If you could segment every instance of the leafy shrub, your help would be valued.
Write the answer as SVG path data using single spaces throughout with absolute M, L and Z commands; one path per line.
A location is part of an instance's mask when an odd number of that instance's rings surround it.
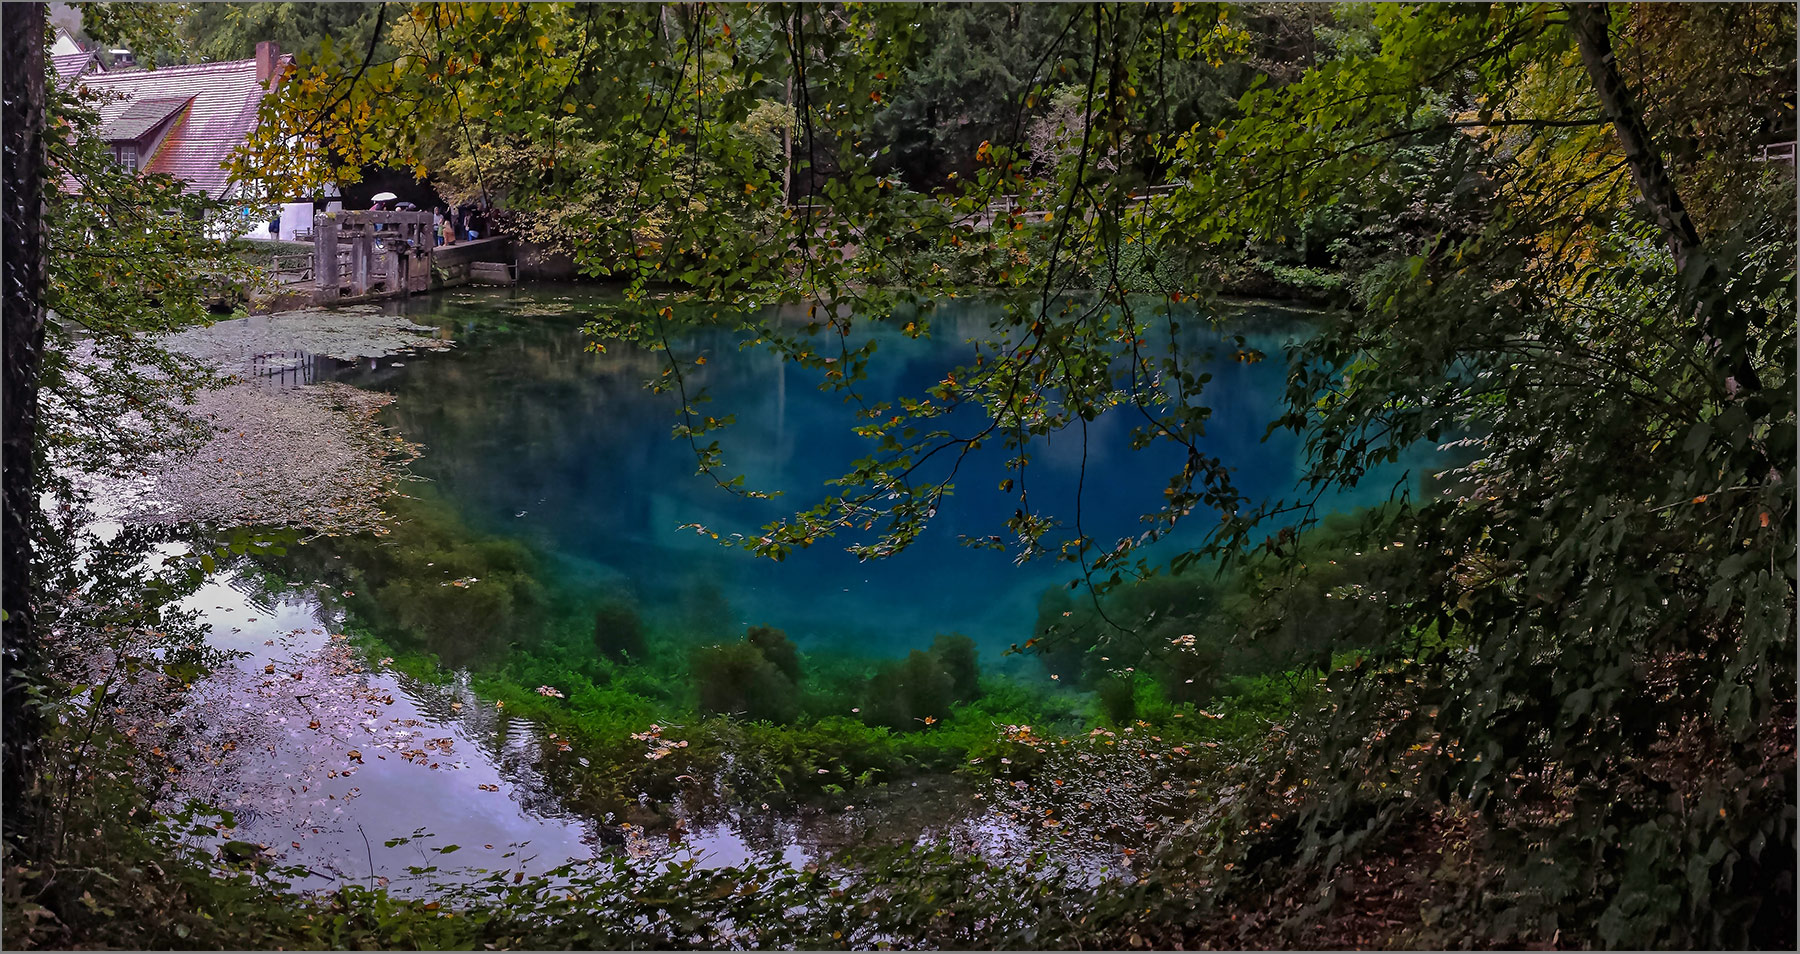
M 1212 681 L 1195 677 L 1223 666 L 1224 650 L 1239 612 L 1235 607 L 1237 579 L 1216 580 L 1201 572 L 1151 576 L 1121 587 L 1105 597 L 1103 614 L 1090 600 L 1078 599 L 1061 586 L 1046 591 L 1041 598 L 1032 646 L 1045 670 L 1065 684 L 1098 689 L 1116 667 L 1132 666 L 1166 680 L 1179 671 L 1171 687 L 1171 698 L 1187 698 L 1173 687 L 1191 678 L 1203 689 Z
M 602 655 L 615 659 L 630 657 L 642 658 L 647 653 L 641 618 L 635 606 L 623 599 L 610 599 L 596 608 L 594 616 L 594 644 Z
M 965 635 L 958 633 L 936 635 L 930 652 L 951 679 L 953 700 L 957 702 L 964 702 L 974 699 L 979 693 L 979 680 L 980 676 L 978 651 L 972 639 Z
M 972 639 L 962 634 L 941 634 L 935 637 L 930 650 L 914 650 L 906 658 L 881 665 L 867 684 L 864 707 L 865 721 L 897 730 L 917 729 L 948 716 L 953 705 L 973 701 L 980 695 L 978 651 Z
M 734 715 L 749 719 L 781 723 L 791 721 L 799 714 L 799 694 L 795 683 L 779 666 L 768 659 L 757 645 L 744 641 L 697 648 L 692 653 L 691 670 L 701 711 L 710 714 Z
M 746 642 L 757 648 L 764 658 L 797 686 L 802 674 L 799 651 L 783 630 L 765 626 L 750 627 L 746 635 Z
M 367 535 L 335 538 L 292 550 L 281 558 L 259 558 L 289 579 L 330 579 L 343 592 L 344 605 L 365 622 L 371 633 L 405 650 L 425 649 L 438 654 L 451 666 L 460 666 L 535 637 L 544 623 L 550 600 L 540 577 L 540 569 L 530 549 L 517 542 L 478 534 L 467 527 L 451 509 L 434 498 L 396 498 L 384 506 L 392 518 L 393 533 L 380 537 Z
M 1292 290 L 1308 298 L 1331 299 L 1339 297 L 1348 291 L 1349 286 L 1343 276 L 1314 268 L 1268 264 L 1265 269 L 1269 277 L 1283 290 Z
M 956 683 L 937 656 L 922 650 L 913 650 L 906 659 L 884 664 L 869 683 L 869 696 L 863 710 L 868 721 L 897 730 L 909 730 L 923 727 L 926 717 L 936 721 L 946 717 L 955 701 Z
M 1136 679 L 1130 676 L 1110 678 L 1102 681 L 1098 687 L 1098 701 L 1102 712 L 1108 721 L 1117 726 L 1129 725 L 1137 716 L 1136 697 Z
M 1085 685 L 1089 683 L 1088 672 L 1093 651 L 1101 640 L 1103 622 L 1092 612 L 1091 605 L 1080 606 L 1066 588 L 1058 586 L 1046 590 L 1040 598 L 1037 618 L 1029 645 L 1037 654 L 1046 673 L 1056 676 L 1069 685 Z
M 849 655 L 843 652 L 824 649 L 806 654 L 806 691 L 802 702 L 808 720 L 820 720 L 834 716 L 851 716 L 854 710 L 861 707 L 865 698 L 867 683 L 876 663 L 865 657 Z
M 1150 638 L 1153 649 L 1151 659 L 1144 668 L 1159 681 L 1171 701 L 1201 704 L 1210 699 L 1225 668 L 1226 649 L 1216 627 L 1195 624 L 1200 621 L 1178 619 L 1167 621 L 1150 629 Z

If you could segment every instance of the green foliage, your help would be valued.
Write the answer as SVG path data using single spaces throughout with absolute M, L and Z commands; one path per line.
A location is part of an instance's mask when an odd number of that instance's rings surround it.
M 73 836 L 57 851 L 23 856 L 7 847 L 6 940 L 11 947 L 96 943 L 203 946 L 447 946 L 545 947 L 566 944 L 664 945 L 686 943 L 862 945 L 876 925 L 962 945 L 1025 942 L 1057 929 L 1056 944 L 1083 937 L 1103 945 L 1145 930 L 1133 905 L 1109 908 L 1119 897 L 1061 876 L 1041 895 L 1041 874 L 933 851 L 848 857 L 803 873 L 764 862 L 719 873 L 682 866 L 647 869 L 621 862 L 552 871 L 541 880 L 496 873 L 433 888 L 429 899 L 407 899 L 350 885 L 324 896 L 287 893 L 283 881 L 300 873 L 270 866 L 254 843 L 230 837 L 230 816 L 213 823 L 195 808 L 152 814 L 129 780 L 143 774 L 142 753 L 109 727 L 114 704 L 145 705 L 151 718 L 160 717 L 167 686 L 135 699 L 121 680 L 115 689 L 60 695 L 51 749 L 93 772 L 45 774 L 80 784 L 62 801 L 61 830 Z M 813 796 L 879 789 L 910 774 L 1008 758 L 1023 766 L 1041 754 L 1024 740 L 997 738 L 997 725 L 1051 725 L 1067 719 L 1033 691 L 1012 683 L 988 683 L 974 701 L 953 706 L 943 721 L 917 732 L 897 733 L 838 716 L 798 726 L 702 718 L 680 732 L 647 724 L 659 714 L 642 696 L 599 684 L 549 658 L 518 651 L 500 674 L 473 679 L 474 690 L 570 740 L 593 765 L 577 769 L 572 756 L 542 766 L 548 778 L 578 777 L 585 795 L 576 807 L 599 814 L 633 804 L 639 791 L 667 803 L 690 772 L 716 780 L 730 799 L 788 804 Z M 143 611 L 126 599 L 153 535 L 117 537 L 112 547 L 77 546 L 85 573 L 104 565 L 126 575 L 76 603 L 124 621 Z M 172 618 L 134 621 L 161 667 L 200 643 Z M 942 690 L 954 692 L 953 671 L 973 675 L 975 652 L 966 638 L 950 636 L 934 640 L 931 669 Z M 881 894 L 882 902 L 844 901 L 809 879 L 825 870 Z M 682 742 L 667 759 L 649 759 L 629 735 Z M 449 675 L 418 656 L 392 663 L 433 682 Z M 122 629 L 68 618 L 69 630 L 117 641 Z M 974 885 L 946 913 L 940 878 Z M 785 678 L 749 639 L 731 645 L 756 653 L 764 674 Z M 62 657 L 72 663 L 118 658 L 111 652 L 72 652 Z M 711 894 L 719 884 L 757 885 L 756 893 Z M 1075 924 L 1058 928 L 1062 904 L 1080 912 Z M 759 893 L 791 882 L 792 893 L 773 901 Z M 564 698 L 539 695 L 533 684 L 561 686 Z M 364 635 L 364 651 L 387 654 L 389 648 Z M 809 914 L 797 921 L 792 906 L 810 896 Z M 763 629 L 762 646 L 791 646 Z M 216 856 L 197 846 L 224 840 Z M 172 578 L 191 586 L 201 578 L 182 573 Z M 540 643 L 539 652 L 558 652 L 557 643 Z M 665 923 L 658 915 L 700 920 Z
M 977 168 L 973 158 L 982 141 L 1008 142 L 1020 135 L 1021 119 L 1036 112 L 1024 102 L 1039 79 L 1028 72 L 1055 48 L 1055 40 L 1072 12 L 1064 6 L 1034 5 L 963 5 L 919 9 L 922 26 L 918 55 L 910 59 L 888 95 L 889 105 L 875 117 L 870 138 L 887 153 L 878 168 L 894 171 L 915 189 L 930 191 L 952 184 L 946 178 L 952 171 L 966 176 Z
M 1308 267 L 1271 264 L 1265 270 L 1280 289 L 1289 290 L 1297 297 L 1329 301 L 1341 298 L 1346 290 L 1346 280 L 1339 275 Z
M 1107 721 L 1116 726 L 1129 725 L 1137 717 L 1136 678 L 1129 676 L 1103 679 L 1096 690 L 1100 709 Z
M 1102 945 L 1126 909 L 1102 918 L 1093 893 L 1065 875 L 1046 882 L 1034 874 L 938 850 L 874 852 L 802 871 L 769 860 L 723 869 L 702 869 L 689 862 L 641 867 L 620 856 L 594 864 L 571 864 L 529 877 L 509 871 L 481 872 L 457 884 L 434 886 L 429 897 L 404 898 L 348 881 L 332 892 L 305 894 L 289 891 L 289 880 L 307 872 L 270 863 L 257 843 L 231 837 L 233 816 L 190 804 L 159 812 L 145 808 L 151 794 L 132 785 L 144 754 L 111 728 L 103 713 L 122 698 L 107 692 L 76 692 L 38 701 L 53 717 L 42 776 L 46 784 L 77 786 L 38 794 L 58 797 L 57 824 L 29 845 L 5 841 L 4 942 L 9 949 L 70 947 L 89 944 L 150 948 L 665 948 L 698 945 L 864 948 L 898 931 L 923 943 L 969 946 L 1010 937 L 1028 944 L 1043 930 L 1071 930 Z M 880 732 L 842 718 L 823 722 L 801 735 L 764 724 L 728 725 L 745 766 L 789 765 L 788 787 L 825 766 L 848 785 L 871 772 L 867 762 L 884 757 Z M 877 891 L 868 898 L 832 889 L 846 874 Z M 1053 912 L 1078 909 L 1089 913 L 1077 923 Z
M 862 709 L 865 721 L 897 731 L 914 731 L 944 720 L 956 704 L 973 700 L 979 694 L 979 656 L 972 640 L 960 634 L 936 636 L 929 651 L 913 650 L 904 659 L 881 664 L 868 682 Z
M 231 863 L 209 857 L 179 837 L 190 831 L 216 831 L 199 812 L 182 809 L 147 825 L 119 825 L 120 838 L 106 854 L 75 857 L 105 863 L 109 874 L 64 869 L 66 900 L 39 892 L 51 880 L 42 868 L 17 868 L 7 882 L 5 936 L 8 948 L 55 947 L 85 940 L 151 948 L 454 949 L 627 949 L 748 948 L 865 949 L 897 935 L 934 947 L 1017 946 L 1075 941 L 1092 946 L 1120 946 L 1129 936 L 1144 940 L 1129 915 L 1159 893 L 1136 888 L 1112 895 L 1084 887 L 1063 868 L 1043 877 L 939 850 L 865 852 L 840 868 L 812 866 L 803 871 L 768 860 L 712 870 L 687 862 L 664 866 L 637 866 L 621 858 L 594 865 L 566 865 L 529 878 L 496 871 L 437 898 L 407 899 L 347 882 L 333 892 L 301 896 L 283 890 L 292 872 L 251 861 Z M 879 891 L 865 897 L 834 889 L 845 870 Z
M 396 651 L 386 655 L 435 654 L 451 667 L 461 667 L 476 659 L 503 656 L 510 646 L 537 643 L 553 625 L 580 625 L 565 619 L 578 599 L 545 585 L 542 565 L 530 548 L 517 541 L 472 531 L 451 508 L 427 490 L 413 495 L 395 495 L 382 504 L 388 521 L 382 532 L 318 539 L 291 549 L 277 559 L 259 559 L 273 581 L 316 580 L 325 585 L 308 587 L 270 582 L 275 592 L 300 590 L 329 609 L 347 611 L 364 636 L 378 638 Z M 591 659 L 592 630 L 580 634 Z
M 789 722 L 799 714 L 799 703 L 795 682 L 752 641 L 744 641 L 694 649 L 692 656 L 691 669 L 702 713 L 734 715 L 754 721 Z
M 407 650 L 396 647 L 353 624 L 346 628 L 353 644 L 370 660 L 386 660 L 384 668 L 398 672 L 425 683 L 443 685 L 451 683 L 454 679 L 454 670 L 446 669 L 437 655 L 433 653 Z
M 537 562 L 529 550 L 517 542 L 468 534 L 457 519 L 441 508 L 398 497 L 386 506 L 396 521 L 396 532 L 384 539 L 350 538 L 332 546 L 345 558 L 343 601 L 353 603 L 377 634 L 410 648 L 428 646 L 454 666 L 531 636 L 544 621 L 548 605 Z
M 1191 633 L 1175 633 L 1192 627 L 1164 621 L 1151 629 L 1150 642 L 1158 649 L 1145 667 L 1147 673 L 1157 678 L 1164 695 L 1173 700 L 1200 705 L 1211 699 L 1218 681 L 1225 674 L 1229 648 L 1212 638 L 1203 640 Z M 1231 653 L 1241 666 L 1245 654 Z M 1251 666 L 1244 671 L 1256 671 Z
M 915 730 L 927 725 L 926 720 L 938 721 L 947 715 L 955 699 L 955 681 L 937 656 L 922 650 L 912 650 L 904 660 L 883 664 L 870 682 L 864 713 L 870 722 L 898 731 Z
M 929 653 L 950 677 L 952 698 L 957 702 L 966 702 L 975 698 L 979 692 L 980 673 L 978 651 L 973 640 L 965 635 L 957 633 L 936 635 Z
M 741 313 L 744 334 L 867 410 L 856 431 L 870 446 L 819 502 L 744 538 L 769 558 L 834 537 L 863 559 L 895 554 L 926 532 L 970 452 L 999 445 L 1018 508 L 996 545 L 1078 564 L 1096 591 L 1044 600 L 1034 644 L 1060 682 L 1088 687 L 1118 669 L 1143 670 L 1110 704 L 1236 752 L 1215 809 L 1187 818 L 1140 883 L 1094 889 L 977 865 L 872 865 L 859 892 L 824 874 L 643 871 L 598 912 L 531 882 L 465 914 L 411 942 L 461 945 L 483 934 L 581 945 L 1027 944 L 1042 937 L 1088 946 L 1282 941 L 1304 935 L 1385 848 L 1430 824 L 1465 826 L 1469 858 L 1430 910 L 1446 945 L 1792 948 L 1795 461 L 1792 181 L 1750 156 L 1752 142 L 1792 140 L 1793 12 L 1458 5 L 1238 12 L 1210 5 L 951 10 L 932 20 L 911 4 L 820 8 L 416 4 L 396 10 L 391 59 L 332 49 L 267 104 L 261 153 L 240 165 L 282 181 L 350 180 L 368 163 L 448 173 L 455 189 L 499 187 L 524 227 L 550 230 L 588 273 L 627 277 L 629 306 L 595 318 L 595 335 L 653 347 L 702 472 L 747 495 L 710 433 L 730 419 L 700 414 L 668 335 L 680 304 Z M 1293 498 L 1260 504 L 1207 442 L 1210 380 L 1180 351 L 1147 346 L 1167 325 L 1207 321 L 1232 269 L 1253 270 L 1288 289 L 1352 297 L 1289 353 L 1286 427 L 1306 437 L 1305 478 Z M 866 750 L 889 766 L 939 764 L 998 716 L 992 694 L 964 704 L 947 654 L 920 651 L 880 667 L 861 708 L 874 727 L 830 717 L 797 728 L 713 720 L 663 765 L 745 747 L 742 789 L 801 790 L 801 766 Z M 1166 441 L 1178 461 L 1138 536 L 1098 541 L 1024 497 L 1036 444 L 1074 434 L 1111 410 L 1136 416 L 1138 447 Z M 852 334 L 868 322 L 929 335 L 931 301 L 973 277 L 991 285 L 996 306 L 957 366 L 913 395 L 867 399 L 875 349 Z M 474 606 L 400 590 L 383 628 L 540 629 L 523 564 L 496 550 L 442 547 L 501 574 Z M 692 673 L 703 708 L 796 718 L 800 687 L 753 642 L 697 651 Z M 1422 442 L 1464 444 L 1447 493 L 1413 494 L 1315 537 L 1322 493 L 1358 483 Z M 946 131 L 978 97 L 953 81 L 954 56 L 1050 122 L 1043 162 L 1015 138 Z M 545 719 L 580 700 L 597 713 L 651 699 L 545 649 L 518 670 L 568 681 L 570 699 L 538 702 Z M 1006 724 L 1017 771 L 1084 764 L 1023 721 Z M 1208 544 L 1174 556 L 1163 581 L 1142 549 L 1185 522 L 1209 529 Z M 394 939 L 337 910 L 334 933 L 298 928 L 299 940 Z M 1263 937 L 1203 924 L 1221 902 L 1252 908 Z M 975 60 L 1015 18 L 1027 58 Z M 796 120 L 793 170 L 772 163 L 788 100 Z M 1093 739 L 1152 763 L 1135 724 Z M 145 315 L 138 275 L 103 288 Z M 767 319 L 769 303 L 803 306 L 803 329 Z M 1608 57 L 1573 28 L 1600 13 Z M 666 307 L 642 302 L 652 280 L 680 286 Z M 1209 94 L 1182 105 L 1167 68 Z M 1130 195 L 1140 181 L 1172 186 L 1148 200 Z M 903 159 L 920 192 L 888 173 Z M 807 206 L 785 207 L 790 177 Z M 1222 573 L 1202 587 L 1182 570 Z
M 246 59 L 254 56 L 257 42 L 272 41 L 304 63 L 316 61 L 326 49 L 336 46 L 361 51 L 367 48 L 378 19 L 378 9 L 362 3 L 245 2 L 191 4 L 180 22 L 179 33 L 183 41 L 181 62 L 201 62 Z M 382 49 L 378 44 L 377 53 L 392 56 L 392 48 Z
M 1455 64 L 1490 103 L 1521 106 L 1547 86 L 1568 34 L 1515 8 L 1394 10 L 1378 13 L 1382 50 L 1319 68 L 1289 87 L 1248 96 L 1245 117 L 1214 142 L 1191 141 L 1198 197 L 1233 193 L 1247 150 L 1268 156 L 1254 174 L 1277 184 L 1221 214 L 1222 234 L 1285 237 L 1306 194 L 1339 195 L 1410 213 L 1415 249 L 1369 277 L 1358 315 L 1330 319 L 1292 355 L 1288 426 L 1307 435 L 1310 487 L 1351 484 L 1413 442 L 1467 438 L 1479 452 L 1453 496 L 1422 499 L 1366 521 L 1368 538 L 1401 550 L 1365 593 L 1382 641 L 1366 659 L 1333 672 L 1334 706 L 1279 777 L 1311 781 L 1291 847 L 1268 855 L 1264 877 L 1295 863 L 1323 872 L 1429 802 L 1471 805 L 1495 854 L 1492 888 L 1466 897 L 1454 918 L 1502 944 L 1555 934 L 1604 946 L 1783 944 L 1778 906 L 1741 877 L 1791 878 L 1787 783 L 1761 784 L 1772 768 L 1758 739 L 1790 720 L 1793 592 L 1791 496 L 1773 476 L 1793 442 L 1791 338 L 1767 330 L 1791 325 L 1792 216 L 1763 214 L 1748 183 L 1735 221 L 1676 262 L 1623 201 L 1631 183 L 1595 130 L 1526 123 L 1524 131 L 1438 139 L 1436 187 L 1400 196 L 1398 143 L 1447 136 L 1440 71 Z M 1490 190 L 1469 176 L 1504 161 L 1509 172 Z M 1324 108 L 1349 88 L 1360 92 L 1354 110 Z M 1692 761 L 1711 769 L 1676 782 L 1673 765 Z M 1634 838 L 1653 829 L 1680 832 L 1676 840 Z M 1493 214 L 1470 214 L 1476 196 L 1497 205 Z M 1531 114 L 1483 110 L 1484 121 Z M 1282 553 L 1284 573 L 1307 561 Z M 1559 193 L 1573 177 L 1590 191 Z M 1247 543 L 1250 520 L 1230 534 Z
M 98 97 L 46 83 L 48 124 L 60 133 L 47 137 L 46 239 L 48 328 L 41 380 L 43 415 L 37 441 L 54 465 L 97 473 L 135 473 L 144 458 L 198 445 L 211 431 L 185 408 L 197 391 L 221 383 L 191 360 L 159 346 L 156 335 L 213 320 L 207 308 L 217 285 L 249 274 L 214 236 L 222 227 L 224 210 L 205 196 L 184 192 L 182 182 L 165 175 L 137 175 L 120 167 L 99 135 Z M 108 21 L 108 29 L 125 30 L 133 15 L 121 14 L 125 22 Z
M 752 626 L 746 633 L 745 641 L 756 648 L 766 660 L 796 686 L 800 683 L 802 674 L 798 649 L 782 630 L 766 626 Z
M 71 5 L 79 15 L 79 33 L 103 50 L 122 48 L 131 49 L 146 67 L 153 68 L 159 64 L 182 62 L 179 51 L 183 47 L 178 37 L 186 5 L 163 4 L 137 9 L 127 4 L 103 2 L 79 2 Z M 72 29 L 76 24 L 66 17 L 52 20 Z
M 618 660 L 643 658 L 646 651 L 643 624 L 635 605 L 626 600 L 615 598 L 602 602 L 594 611 L 593 635 L 595 647 L 603 657 Z

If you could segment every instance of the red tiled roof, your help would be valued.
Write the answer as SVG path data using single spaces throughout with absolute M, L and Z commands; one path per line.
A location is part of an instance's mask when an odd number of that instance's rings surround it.
M 138 140 L 193 101 L 195 97 L 166 97 L 162 98 L 140 98 L 131 102 L 125 110 L 104 124 L 99 134 L 102 139 L 113 142 Z
M 192 100 L 192 105 L 178 121 L 143 168 L 145 172 L 170 174 L 187 182 L 190 189 L 219 199 L 231 183 L 224 166 L 234 150 L 244 143 L 257 123 L 258 109 L 266 90 L 256 79 L 256 60 L 246 60 L 99 73 L 82 76 L 80 84 L 92 90 L 124 94 L 100 106 L 101 127 L 108 130 L 137 105 L 162 100 Z M 276 63 L 277 77 L 292 59 L 284 55 Z

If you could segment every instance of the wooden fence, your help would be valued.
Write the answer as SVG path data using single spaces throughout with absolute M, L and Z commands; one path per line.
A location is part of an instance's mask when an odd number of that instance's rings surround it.
M 1796 142 L 1790 142 L 1775 143 L 1762 146 L 1757 161 L 1772 162 L 1784 162 L 1794 165 L 1796 157 Z

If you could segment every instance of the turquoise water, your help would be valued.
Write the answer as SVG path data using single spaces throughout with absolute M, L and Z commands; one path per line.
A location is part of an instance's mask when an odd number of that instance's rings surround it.
M 338 372 L 341 381 L 394 393 L 391 422 L 426 451 L 415 468 L 471 527 L 531 546 L 561 585 L 635 599 L 655 629 L 701 613 L 736 625 L 767 624 L 783 628 L 803 646 L 882 655 L 929 643 L 935 633 L 959 631 L 994 649 L 1028 638 L 1040 594 L 1079 575 L 1077 566 L 1048 559 L 1016 566 L 1011 554 L 962 546 L 958 538 L 1002 534 L 1019 500 L 997 488 L 1008 453 L 996 442 L 970 456 L 931 528 L 907 551 L 882 561 L 861 562 L 843 549 L 848 539 L 826 539 L 778 564 L 681 527 L 698 523 L 728 539 L 823 498 L 832 479 L 873 446 L 851 432 L 855 406 L 818 386 L 821 378 L 757 348 L 741 349 L 734 333 L 709 329 L 672 342 L 688 362 L 688 385 L 711 394 L 707 414 L 735 413 L 737 424 L 719 435 L 732 474 L 744 472 L 751 487 L 785 492 L 774 501 L 734 497 L 700 474 L 688 444 L 670 437 L 679 399 L 644 387 L 660 368 L 656 355 L 614 345 L 603 354 L 592 351 L 578 329 L 607 296 L 597 289 L 455 291 L 406 304 L 408 318 L 440 327 L 458 343 L 451 351 L 364 362 Z M 1232 466 L 1241 491 L 1252 498 L 1292 496 L 1300 464 L 1300 441 L 1285 431 L 1263 439 L 1286 384 L 1280 346 L 1307 331 L 1304 316 L 1265 307 L 1250 309 L 1228 327 L 1271 358 L 1242 364 L 1217 332 L 1196 332 L 1219 344 L 1205 398 L 1214 411 L 1203 445 Z M 1088 427 L 1085 479 L 1079 433 L 1058 434 L 1036 448 L 1029 483 L 1033 505 L 1072 524 L 1080 479 L 1084 529 L 1101 542 L 1143 532 L 1140 515 L 1157 503 L 1183 452 L 1166 444 L 1131 452 L 1132 409 L 1117 409 Z M 865 393 L 871 400 L 921 392 L 969 354 L 964 340 L 986 325 L 984 305 L 949 302 L 938 311 L 930 341 L 880 331 Z M 1398 468 L 1333 501 L 1339 508 L 1381 502 L 1402 473 Z M 1199 514 L 1165 548 L 1200 541 L 1212 518 Z
M 890 559 L 862 563 L 829 538 L 778 563 L 681 528 L 699 522 L 728 539 L 816 501 L 869 443 L 851 434 L 855 408 L 808 373 L 715 329 L 671 342 L 689 367 L 689 385 L 711 392 L 707 412 L 738 417 L 720 438 L 731 464 L 752 486 L 786 493 L 775 501 L 735 497 L 696 472 L 691 448 L 671 436 L 679 399 L 644 387 L 661 369 L 660 356 L 614 345 L 597 354 L 579 328 L 608 298 L 593 288 L 461 291 L 405 303 L 410 319 L 439 327 L 455 348 L 351 363 L 308 359 L 269 379 L 276 388 L 326 377 L 394 394 L 387 422 L 423 448 L 412 496 L 389 535 L 305 544 L 277 560 L 220 569 L 183 606 L 212 627 L 212 645 L 243 654 L 199 686 L 184 712 L 197 731 L 169 804 L 196 797 L 240 814 L 231 837 L 264 843 L 282 862 L 307 866 L 303 887 L 380 882 L 402 891 L 423 887 L 414 866 L 459 865 L 517 874 L 615 854 L 727 864 L 770 851 L 798 864 L 850 843 L 953 837 L 990 853 L 1028 850 L 1037 834 L 996 817 L 957 784 L 923 777 L 890 792 L 859 789 L 853 804 L 792 810 L 755 802 L 719 807 L 684 790 L 671 811 L 688 826 L 652 836 L 620 825 L 602 772 L 546 726 L 477 693 L 469 672 L 541 634 L 557 652 L 591 652 L 581 615 L 601 599 L 630 598 L 675 659 L 698 638 L 735 638 L 750 624 L 781 626 L 809 652 L 891 657 L 957 630 L 983 643 L 982 672 L 1044 675 L 1035 658 L 994 651 L 1030 636 L 1041 594 L 1074 578 L 1075 565 L 1047 560 L 1018 565 L 1008 553 L 959 546 L 959 537 L 999 534 L 1018 501 L 997 488 L 1008 452 L 997 443 L 972 455 L 934 523 L 912 548 Z M 1300 467 L 1300 443 L 1289 433 L 1262 438 L 1285 390 L 1281 345 L 1309 332 L 1305 316 L 1266 308 L 1248 310 L 1227 325 L 1271 359 L 1243 364 L 1217 332 L 1206 403 L 1214 409 L 1204 446 L 1233 466 L 1240 489 L 1253 498 L 1291 496 Z M 1080 480 L 1086 532 L 1103 541 L 1134 533 L 1183 458 L 1169 446 L 1130 451 L 1131 409 L 1118 409 L 1089 425 L 1084 481 L 1079 434 L 1058 435 L 1034 449 L 1030 496 L 1039 510 L 1071 518 Z M 865 392 L 872 401 L 920 392 L 967 358 L 965 339 L 986 327 L 983 305 L 952 303 L 934 319 L 934 340 L 882 335 Z M 365 628 L 442 657 L 448 682 L 418 678 L 348 638 Z M 1341 507 L 1380 502 L 1405 472 L 1397 467 L 1329 503 Z M 1215 517 L 1200 512 L 1160 553 L 1201 541 Z M 1198 330 L 1182 346 L 1191 353 L 1205 344 Z

